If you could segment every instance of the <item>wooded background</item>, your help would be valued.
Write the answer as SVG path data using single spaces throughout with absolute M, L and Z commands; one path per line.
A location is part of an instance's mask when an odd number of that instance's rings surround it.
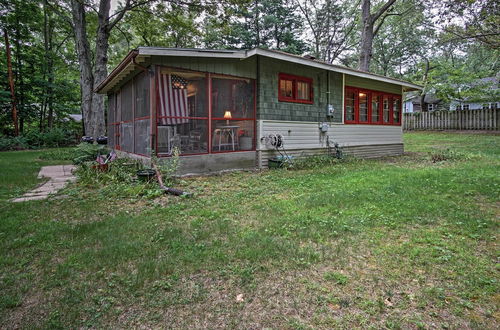
M 500 2 L 493 0 L 353 0 L 349 1 L 329 0 L 225 0 L 221 1 L 191 0 L 167 1 L 145 0 L 0 0 L 0 26 L 3 36 L 1 45 L 0 68 L 2 87 L 0 91 L 0 133 L 5 136 L 49 131 L 57 127 L 66 127 L 68 114 L 82 113 L 85 135 L 99 136 L 105 134 L 105 98 L 92 91 L 105 78 L 109 70 L 123 58 L 129 50 L 138 46 L 153 46 L 190 48 L 241 49 L 260 47 L 281 50 L 296 54 L 310 54 L 322 60 L 410 81 L 423 85 L 422 100 L 426 93 L 435 93 L 444 100 L 463 98 L 479 100 L 491 97 L 491 90 L 473 83 L 480 78 L 499 75 L 500 19 Z

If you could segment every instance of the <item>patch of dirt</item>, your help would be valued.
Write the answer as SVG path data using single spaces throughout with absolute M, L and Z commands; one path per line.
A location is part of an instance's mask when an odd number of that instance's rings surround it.
M 45 319 L 48 314 L 45 307 L 47 306 L 48 299 L 47 295 L 39 291 L 30 292 L 24 296 L 20 306 L 11 308 L 9 313 L 5 316 L 4 322 L 0 323 L 0 328 L 5 329 L 16 329 L 25 328 L 29 325 L 34 326 L 41 327 L 40 320 Z

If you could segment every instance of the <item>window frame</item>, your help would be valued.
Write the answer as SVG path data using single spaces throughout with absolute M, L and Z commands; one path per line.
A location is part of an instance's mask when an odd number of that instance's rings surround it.
M 402 126 L 402 108 L 403 104 L 402 99 L 402 95 L 375 90 L 368 89 L 350 86 L 345 86 L 344 103 L 344 124 L 376 125 L 395 126 Z M 368 109 L 367 108 L 368 116 L 367 121 L 361 121 L 359 112 L 360 108 L 360 93 L 364 93 L 367 94 Z M 347 120 L 347 97 L 345 97 L 348 93 L 354 93 L 355 97 L 354 102 L 354 120 Z M 373 121 L 372 115 L 373 109 L 373 100 L 375 97 L 379 97 L 378 121 Z M 399 122 L 394 122 L 394 101 L 399 99 Z M 384 99 L 388 100 L 389 111 L 388 116 L 388 121 L 384 121 Z
M 313 79 L 311 78 L 283 73 L 278 73 L 278 101 L 283 102 L 297 103 L 308 104 L 314 104 L 313 81 Z M 297 88 L 298 82 L 306 83 L 309 87 L 309 100 L 303 99 L 298 99 L 298 93 Z M 280 87 L 282 80 L 292 81 L 292 97 L 287 97 L 282 95 Z

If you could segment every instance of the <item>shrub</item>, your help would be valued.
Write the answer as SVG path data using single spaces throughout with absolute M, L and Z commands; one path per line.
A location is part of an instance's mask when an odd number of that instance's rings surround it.
M 158 165 L 158 169 L 162 175 L 165 184 L 172 181 L 173 177 L 178 170 L 180 163 L 180 152 L 178 148 L 173 148 L 172 156 L 161 160 L 161 161 L 155 156 L 151 155 L 151 160 L 152 164 Z
M 0 151 L 17 150 L 21 150 L 26 149 L 28 148 L 28 144 L 25 137 L 21 136 L 17 137 L 13 137 L 4 136 L 0 137 Z
M 78 165 L 88 161 L 95 161 L 99 155 L 104 155 L 109 153 L 109 149 L 104 145 L 85 143 L 80 143 L 74 150 L 74 154 L 72 159 L 74 164 Z
M 143 167 L 142 163 L 129 159 L 117 159 L 110 163 L 109 164 L 108 171 L 101 171 L 94 167 L 97 163 L 93 161 L 85 161 L 80 163 L 76 172 L 80 182 L 85 185 L 96 185 L 101 186 L 113 183 L 113 184 L 120 183 L 132 183 L 135 179 L 137 170 Z
M 60 128 L 54 128 L 51 130 L 46 132 L 42 132 L 35 130 L 31 130 L 18 137 L 0 136 L 0 151 L 29 149 L 46 148 L 66 146 L 73 145 L 75 141 L 74 138 L 75 133 L 73 131 Z

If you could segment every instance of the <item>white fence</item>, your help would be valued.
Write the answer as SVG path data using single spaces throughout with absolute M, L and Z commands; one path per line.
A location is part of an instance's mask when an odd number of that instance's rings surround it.
M 499 109 L 485 109 L 481 110 L 442 111 L 413 113 L 407 113 L 403 114 L 403 129 L 406 130 L 467 130 L 498 130 L 500 127 L 500 116 Z

